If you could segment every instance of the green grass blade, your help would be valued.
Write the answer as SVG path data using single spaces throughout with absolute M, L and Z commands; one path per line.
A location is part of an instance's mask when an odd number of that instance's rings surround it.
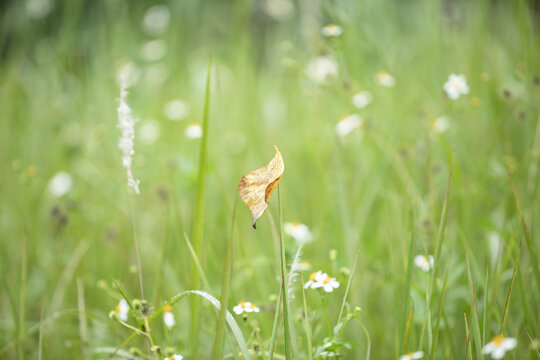
M 356 269 L 358 257 L 358 255 L 356 255 L 355 259 L 349 278 L 345 293 L 343 298 L 337 323 L 339 324 L 340 323 L 345 309 L 346 303 L 354 275 Z M 345 330 L 342 326 L 341 331 Z
M 289 318 L 289 309 L 287 285 L 286 279 L 287 275 L 285 253 L 282 227 L 283 229 L 283 223 L 281 209 L 280 187 L 278 183 L 278 200 L 279 222 L 280 247 L 281 251 L 281 261 L 282 293 L 283 299 L 282 303 L 283 309 L 284 341 L 285 351 L 285 355 L 286 359 L 292 359 L 292 353 L 290 337 Z
M 222 286 L 221 303 L 222 305 L 220 310 L 216 327 L 216 334 L 212 348 L 212 352 L 211 359 L 222 359 L 223 355 L 224 339 L 224 333 L 226 313 L 228 305 L 232 272 L 233 243 L 234 237 L 234 228 L 236 211 L 237 197 L 235 199 L 233 210 L 229 240 L 222 278 Z
M 209 61 L 207 73 L 204 108 L 202 122 L 202 126 L 203 132 L 201 142 L 199 158 L 199 170 L 197 184 L 197 191 L 192 230 L 193 247 L 198 258 L 202 260 L 203 248 L 203 228 L 205 189 L 205 185 L 207 161 L 208 128 L 209 116 L 210 94 L 211 60 Z M 192 348 L 191 350 L 192 358 L 198 358 L 199 336 L 199 309 L 200 303 L 197 297 L 192 297 L 191 302 L 190 342 Z M 191 285 L 192 289 L 198 289 L 200 285 L 196 262 L 192 261 L 191 272 Z
M 310 326 L 308 314 L 306 298 L 305 293 L 303 277 L 302 278 L 302 286 L 303 304 L 305 332 L 306 336 L 307 346 L 308 359 L 313 359 L 312 348 L 313 348 L 312 344 L 312 340 Z
M 185 232 L 183 233 L 185 241 L 189 251 L 192 258 L 192 261 L 195 267 L 195 268 L 199 275 L 202 280 L 204 288 L 209 290 L 210 286 L 207 279 L 198 257 L 192 244 L 189 239 L 188 235 Z
M 19 300 L 19 309 L 18 330 L 18 334 L 17 351 L 19 359 L 24 359 L 23 341 L 24 337 L 25 329 L 25 319 L 26 297 L 26 291 L 27 269 L 27 241 L 26 236 L 23 236 L 22 248 L 21 263 L 20 291 Z
M 405 286 L 403 290 L 403 300 L 404 300 L 402 313 L 401 316 L 401 328 L 404 330 L 398 334 L 399 338 L 396 357 L 400 355 L 400 352 L 405 353 L 407 352 L 407 347 L 405 335 L 406 334 L 407 320 L 408 306 L 409 308 L 411 278 L 412 274 L 413 255 L 414 237 L 414 225 L 413 230 L 411 234 L 409 245 L 409 253 L 408 257 L 407 270 L 405 282 Z
M 276 309 L 273 324 L 272 333 L 269 346 L 268 355 L 268 360 L 272 360 L 274 355 L 275 346 L 279 324 L 280 317 L 281 311 L 280 312 L 281 307 L 282 297 L 283 287 L 280 287 L 280 290 L 277 303 L 276 305 Z
M 445 295 L 447 286 L 448 274 L 448 267 L 447 267 L 440 299 L 439 307 L 435 329 L 435 332 L 433 342 L 431 347 L 429 359 L 434 359 L 434 355 L 437 347 L 439 333 L 440 325 L 440 321 L 442 317 L 442 313 L 445 299 Z

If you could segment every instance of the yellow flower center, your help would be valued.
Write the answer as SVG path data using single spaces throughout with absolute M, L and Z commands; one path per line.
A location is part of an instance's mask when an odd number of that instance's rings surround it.
M 165 304 L 163 311 L 164 313 L 171 312 L 172 310 L 172 306 L 168 304 L 166 306 Z
M 312 273 L 309 278 L 311 281 L 315 281 L 316 279 L 316 277 L 317 273 Z
M 501 345 L 505 338 L 504 336 L 500 335 L 497 336 L 492 339 L 492 341 L 493 343 L 498 346 Z
M 297 221 L 293 221 L 291 224 L 296 227 L 300 226 L 301 224 L 301 223 Z
M 118 314 L 119 314 L 121 310 L 120 311 L 120 306 L 116 306 L 115 308 L 115 312 Z
M 429 259 L 428 256 L 424 256 L 425 261 L 428 263 L 429 263 Z
M 168 359 L 173 360 L 175 360 L 175 356 L 173 355 Z
M 254 304 L 252 304 L 250 305 L 251 309 L 255 309 L 256 307 L 256 305 Z
M 328 284 L 330 282 L 330 278 L 327 276 L 323 281 L 324 284 Z
M 245 306 L 245 302 L 243 301 L 242 300 L 239 304 L 241 308 L 244 308 Z

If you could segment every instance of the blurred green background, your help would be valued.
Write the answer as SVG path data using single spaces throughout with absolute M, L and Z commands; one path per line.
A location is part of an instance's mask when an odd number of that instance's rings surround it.
M 1 2 L 0 11 L 0 358 L 101 359 L 128 337 L 130 332 L 107 316 L 121 297 L 111 284 L 116 278 L 132 298 L 139 295 L 131 213 L 140 243 L 146 298 L 156 307 L 175 294 L 189 289 L 191 257 L 182 233 L 191 234 L 197 184 L 200 139 L 187 137 L 185 129 L 202 118 L 206 69 L 212 60 L 207 176 L 204 219 L 204 268 L 211 288 L 205 290 L 219 298 L 222 269 L 238 182 L 243 174 L 265 165 L 275 153 L 271 146 L 277 144 L 286 163 L 280 194 L 284 222 L 297 221 L 308 225 L 314 240 L 304 246 L 301 259 L 339 279 L 341 288 L 326 296 L 332 327 L 336 322 L 355 257 L 359 256 L 347 303 L 363 310 L 348 327 L 342 340 L 358 344 L 343 352 L 345 360 L 368 358 L 393 359 L 406 351 L 401 345 L 410 314 L 407 351 L 422 350 L 433 359 L 482 358 L 481 347 L 500 332 L 519 340 L 509 359 L 539 358 L 540 306 L 536 222 L 539 216 L 538 169 L 540 150 L 540 6 L 538 1 L 362 1 L 298 0 L 226 1 L 28 0 Z M 279 286 L 279 256 L 271 218 L 278 223 L 278 201 L 275 193 L 266 215 L 259 220 L 257 231 L 251 228 L 251 213 L 238 202 L 230 307 L 243 299 L 257 303 L 262 311 L 245 321 L 236 316 L 255 359 L 268 347 Z M 117 126 L 118 71 L 129 61 L 133 67 L 127 101 L 136 117 L 133 174 L 140 182 L 140 195 L 130 195 L 118 145 L 120 132 Z M 446 231 L 439 263 L 436 295 L 430 309 L 426 309 L 425 273 L 408 265 L 410 256 L 435 253 L 444 198 L 452 170 Z M 160 346 L 171 346 L 190 360 L 189 301 L 183 300 L 173 307 L 177 325 L 168 333 L 159 322 L 152 330 Z M 314 348 L 321 345 L 328 334 L 319 296 L 310 288 L 306 293 Z M 296 336 L 295 358 L 306 358 L 301 285 L 296 283 L 291 308 Z M 201 305 L 201 358 L 208 356 L 216 325 L 213 308 Z M 442 89 L 451 73 L 464 74 L 471 92 L 451 101 Z M 361 126 L 345 136 L 336 135 L 336 123 L 352 113 L 362 117 Z M 313 77 L 314 60 L 322 56 L 336 66 L 321 83 Z M 511 175 L 530 234 L 527 242 L 507 171 Z M 372 101 L 363 108 L 354 107 L 353 95 L 368 90 Z M 329 24 L 338 24 L 344 33 L 335 37 L 324 37 L 320 29 Z M 290 264 L 299 244 L 285 234 L 286 253 Z M 393 76 L 394 86 L 382 86 L 376 79 L 380 70 Z M 228 357 L 239 356 L 233 341 L 226 344 Z M 435 352 L 431 353 L 437 319 L 441 320 Z M 138 338 L 125 347 L 136 346 L 146 351 L 145 342 Z M 440 296 L 447 270 L 446 297 Z M 51 181 L 61 171 L 61 180 Z

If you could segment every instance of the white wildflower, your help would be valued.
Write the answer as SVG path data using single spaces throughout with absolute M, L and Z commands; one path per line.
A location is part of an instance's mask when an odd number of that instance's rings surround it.
M 321 56 L 310 61 L 307 68 L 307 75 L 313 80 L 320 83 L 324 83 L 328 81 L 333 78 L 337 77 L 338 73 L 338 66 L 336 61 L 332 58 L 328 56 Z
M 242 301 L 232 309 L 234 312 L 239 315 L 245 312 L 247 313 L 256 312 L 256 313 L 260 312 L 260 310 L 256 305 L 251 303 L 252 302 L 246 302 Z
M 387 87 L 392 87 L 395 85 L 395 81 L 394 77 L 387 72 L 382 70 L 377 72 L 376 77 L 377 80 L 380 85 Z
M 185 119 L 189 113 L 189 107 L 183 100 L 175 99 L 177 100 L 172 100 L 166 103 L 164 107 L 164 113 L 170 120 L 177 121 Z
M 185 133 L 185 134 L 188 138 L 195 139 L 201 138 L 203 134 L 203 130 L 200 124 L 198 123 L 192 123 L 186 128 Z
M 363 118 L 356 114 L 354 114 L 346 117 L 341 120 L 336 126 L 336 133 L 342 138 L 349 134 L 353 131 L 364 126 L 364 122 Z
M 173 313 L 172 312 L 172 306 L 168 304 L 164 306 L 163 311 L 163 320 L 165 324 L 168 328 L 171 328 L 176 324 Z
M 469 93 L 469 88 L 466 82 L 465 76 L 463 75 L 450 74 L 447 82 L 443 85 L 444 90 L 449 98 L 453 100 L 458 99 L 461 95 Z
M 339 282 L 335 278 L 331 278 L 328 274 L 321 272 L 323 271 L 319 271 L 311 274 L 309 280 L 305 283 L 304 287 L 305 289 L 310 288 L 315 289 L 319 288 L 323 288 L 324 291 L 328 293 L 332 292 L 335 289 L 339 287 Z
M 422 351 L 419 351 L 415 352 L 411 352 L 403 355 L 399 357 L 399 360 L 409 360 L 420 359 L 424 357 L 424 353 Z
M 342 28 L 339 26 L 334 24 L 330 24 L 326 26 L 324 26 L 321 30 L 321 34 L 326 37 L 336 37 L 342 34 L 343 32 Z
M 54 177 L 49 181 L 48 185 L 48 189 L 51 194 L 56 197 L 61 197 L 67 193 L 71 190 L 73 181 L 71 175 L 63 171 L 59 171 L 61 172 L 56 173 Z
M 153 35 L 158 35 L 164 32 L 167 28 L 169 24 L 170 20 L 170 12 L 168 6 L 164 5 L 158 5 L 150 8 L 146 11 L 144 16 L 143 23 L 143 28 L 148 34 Z
M 127 174 L 128 186 L 134 189 L 135 193 L 139 194 L 139 180 L 135 180 L 132 173 L 132 157 L 134 154 L 134 139 L 135 135 L 134 130 L 134 120 L 131 114 L 131 109 L 127 104 L 126 99 L 128 94 L 127 89 L 127 83 L 130 71 L 131 71 L 131 67 L 128 63 L 124 68 L 121 74 L 120 82 L 121 84 L 119 103 L 117 110 L 118 114 L 118 128 L 120 128 L 122 134 L 119 143 L 119 147 L 122 151 L 123 155 L 122 159 L 122 163 L 126 170 Z
M 126 300 L 125 299 L 121 299 L 118 304 L 115 308 L 115 312 L 122 321 L 127 321 L 128 317 L 129 309 L 129 305 L 128 305 Z
M 284 230 L 287 234 L 291 236 L 297 241 L 302 244 L 312 241 L 312 235 L 308 227 L 304 224 L 294 221 L 296 222 L 289 222 L 285 223 Z
M 434 257 L 431 255 L 427 256 L 423 255 L 418 255 L 414 257 L 414 264 L 425 272 L 427 272 L 434 267 Z
M 369 104 L 372 102 L 373 98 L 371 93 L 367 91 L 362 91 L 362 92 L 355 94 L 352 99 L 353 105 L 357 108 L 364 108 Z
M 506 337 L 502 335 L 497 335 L 499 336 L 494 337 L 490 342 L 483 347 L 482 352 L 485 355 L 490 354 L 493 359 L 500 359 L 504 357 L 506 352 L 514 349 L 517 345 L 517 340 L 514 338 Z
M 175 354 L 164 358 L 164 360 L 182 360 L 183 358 L 183 356 L 179 354 Z

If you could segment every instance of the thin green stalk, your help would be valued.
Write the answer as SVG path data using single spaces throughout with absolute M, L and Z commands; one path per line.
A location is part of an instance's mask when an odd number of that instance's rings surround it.
M 447 286 L 448 274 L 448 266 L 445 273 L 445 276 L 441 295 L 440 299 L 438 315 L 437 316 L 437 321 L 435 329 L 435 334 L 433 342 L 431 348 L 429 358 L 430 360 L 435 358 L 434 357 L 435 351 L 437 347 L 439 332 L 440 326 L 440 322 L 442 315 L 443 308 L 445 299 L 445 295 Z
M 307 305 L 304 286 L 302 286 L 303 303 L 304 317 L 305 332 L 306 334 L 307 347 L 308 359 L 313 359 L 312 348 L 312 343 L 310 327 L 308 314 Z M 302 275 L 302 285 L 304 284 L 303 277 Z
M 413 229 L 409 243 L 409 250 L 407 268 L 406 278 L 405 285 L 403 293 L 403 298 L 404 300 L 402 313 L 401 318 L 402 327 L 404 331 L 399 333 L 398 347 L 396 356 L 399 356 L 399 352 L 403 349 L 403 353 L 406 353 L 406 349 L 407 347 L 405 335 L 407 332 L 405 331 L 408 323 L 407 318 L 407 312 L 409 304 L 410 294 L 410 288 L 412 271 L 413 257 L 414 231 L 414 225 Z
M 280 310 L 281 306 L 282 298 L 283 287 L 280 287 L 280 290 L 277 303 L 276 308 L 273 325 L 272 333 L 269 346 L 268 355 L 268 360 L 272 360 L 274 355 L 275 345 L 277 337 L 277 333 L 279 325 L 280 315 Z
M 211 59 L 208 64 L 204 106 L 202 122 L 203 135 L 201 141 L 199 160 L 199 170 L 197 184 L 197 193 L 194 214 L 192 235 L 193 245 L 197 258 L 203 260 L 203 231 L 205 188 L 205 184 L 207 164 L 208 125 L 209 119 L 210 89 L 211 64 Z M 199 358 L 198 352 L 199 346 L 199 313 L 200 301 L 198 297 L 191 297 L 190 301 L 191 307 L 190 338 L 191 350 L 192 358 Z M 200 286 L 200 279 L 198 275 L 197 266 L 193 260 L 191 266 L 191 288 L 196 291 Z
M 24 359 L 23 343 L 25 330 L 24 324 L 25 322 L 26 291 L 27 265 L 27 241 L 26 236 L 23 236 L 22 246 L 21 263 L 20 293 L 19 300 L 18 338 L 17 349 L 19 359 Z
M 285 253 L 284 243 L 283 239 L 282 226 L 283 223 L 281 210 L 280 187 L 278 183 L 278 202 L 279 224 L 280 245 L 281 259 L 281 266 L 282 288 L 283 302 L 282 300 L 283 311 L 284 337 L 285 355 L 286 359 L 292 359 L 292 350 L 290 344 L 289 314 L 288 303 L 288 295 L 286 279 L 287 275 Z
M 321 297 L 322 306 L 328 330 L 329 336 L 331 338 L 333 334 L 328 313 L 326 298 L 326 296 L 324 293 Z
M 232 272 L 233 245 L 234 235 L 234 228 L 236 211 L 237 197 L 235 199 L 232 216 L 229 240 L 222 278 L 222 292 L 220 302 L 221 306 L 216 327 L 216 334 L 212 348 L 211 359 L 222 359 L 223 355 L 225 321 L 225 317 L 228 305 Z

